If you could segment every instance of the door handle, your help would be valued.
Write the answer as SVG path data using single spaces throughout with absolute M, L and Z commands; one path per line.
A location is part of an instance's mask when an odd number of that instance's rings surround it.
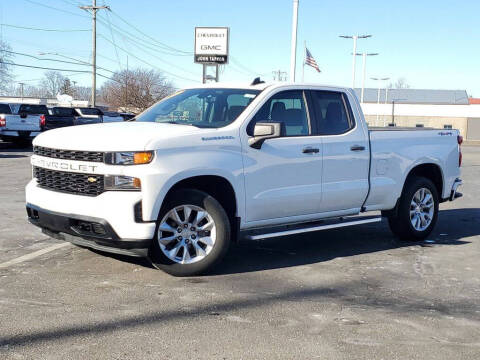
M 350 150 L 353 151 L 363 151 L 365 150 L 365 146 L 358 145 L 355 145 L 351 146 Z
M 317 148 L 307 147 L 302 150 L 302 153 L 307 154 L 319 153 L 319 149 Z

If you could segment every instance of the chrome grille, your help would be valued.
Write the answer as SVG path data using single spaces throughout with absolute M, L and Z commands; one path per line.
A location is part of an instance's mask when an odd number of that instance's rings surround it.
M 104 192 L 104 176 L 100 175 L 73 173 L 46 169 L 38 167 L 33 167 L 33 175 L 36 179 L 39 186 L 50 190 L 74 194 L 96 196 Z
M 33 153 L 37 155 L 47 157 L 59 159 L 74 160 L 86 161 L 93 162 L 104 162 L 104 153 L 102 152 L 83 151 L 67 150 L 55 149 L 38 146 L 33 146 Z

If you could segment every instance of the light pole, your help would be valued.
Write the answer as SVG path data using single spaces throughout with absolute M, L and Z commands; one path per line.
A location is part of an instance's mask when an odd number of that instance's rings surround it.
M 19 82 L 21 94 L 21 100 L 23 104 L 24 92 L 24 87 L 25 83 L 21 82 Z
M 364 52 L 362 53 L 356 53 L 356 56 L 362 56 L 363 60 L 363 65 L 362 63 L 363 71 L 362 83 L 361 94 L 361 103 L 365 102 L 364 101 L 365 79 L 366 81 L 366 60 L 367 56 L 376 56 L 380 54 L 376 53 L 368 53 Z
M 363 39 L 372 37 L 372 35 L 341 35 L 338 37 L 349 39 L 353 39 L 353 54 L 352 73 L 352 87 L 354 90 L 355 86 L 355 76 L 356 60 L 356 56 L 357 50 L 356 52 L 357 44 L 357 39 Z
M 388 77 L 380 78 L 375 77 L 371 77 L 371 79 L 375 81 L 379 81 L 377 99 L 378 108 L 377 111 L 377 117 L 376 119 L 378 124 L 379 116 L 379 115 L 380 107 L 379 109 L 380 101 L 380 95 L 381 85 L 380 81 L 387 81 L 391 78 Z M 385 117 L 384 120 L 384 127 L 386 126 L 385 121 Z
M 292 26 L 291 49 L 291 59 L 290 76 L 290 80 L 295 83 L 296 62 L 297 40 L 298 17 L 298 14 L 299 0 L 293 0 L 293 13 Z

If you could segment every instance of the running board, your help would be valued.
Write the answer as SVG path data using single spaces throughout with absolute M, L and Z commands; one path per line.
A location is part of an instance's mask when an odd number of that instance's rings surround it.
M 250 234 L 243 237 L 247 240 L 257 240 L 278 237 L 286 236 L 304 233 L 337 228 L 352 226 L 363 224 L 373 223 L 382 221 L 382 217 L 377 217 L 367 219 L 348 221 L 344 221 L 340 218 L 339 222 L 320 225 L 317 224 L 313 226 L 305 226 L 305 224 L 301 227 L 289 230 L 270 232 L 259 234 Z

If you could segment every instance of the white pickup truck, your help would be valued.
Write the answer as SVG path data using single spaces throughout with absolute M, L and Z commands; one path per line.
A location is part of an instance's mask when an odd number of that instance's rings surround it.
M 236 86 L 215 84 L 182 90 L 162 100 L 129 122 L 93 125 L 52 130 L 34 139 L 33 178 L 26 188 L 26 203 L 29 220 L 51 236 L 83 246 L 110 252 L 149 257 L 155 266 L 173 275 L 188 276 L 206 271 L 221 260 L 231 243 L 241 236 L 255 240 L 382 220 L 380 216 L 366 216 L 360 213 L 380 210 L 397 236 L 407 241 L 426 238 L 436 224 L 439 203 L 462 196 L 456 191 L 460 184 L 461 138 L 457 130 L 411 129 L 368 129 L 358 101 L 351 89 L 294 83 L 265 84 L 257 79 L 250 86 Z
M 0 104 L 0 140 L 9 141 L 19 144 L 26 144 L 32 139 L 40 133 L 45 125 L 45 117 L 48 113 L 48 108 L 44 105 L 16 104 Z

